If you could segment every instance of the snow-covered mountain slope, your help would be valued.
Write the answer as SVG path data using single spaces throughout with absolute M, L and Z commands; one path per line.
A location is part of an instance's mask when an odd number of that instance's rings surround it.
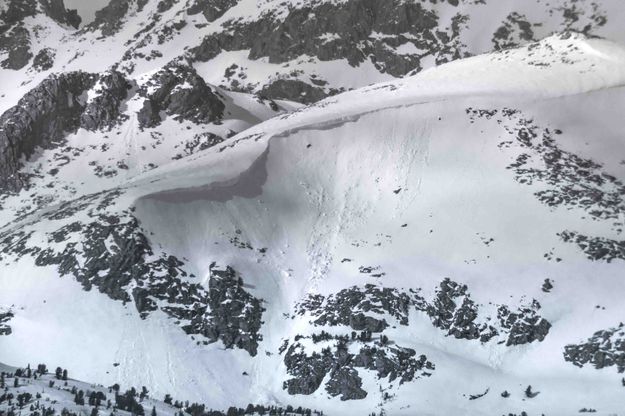
M 200 152 L 175 159 L 169 139 L 142 153 L 137 149 L 160 132 L 167 137 L 198 129 L 196 114 L 183 107 L 167 106 L 157 128 L 138 129 L 146 102 L 169 83 L 159 81 L 155 88 L 137 81 L 137 104 L 131 99 L 108 135 L 81 129 L 63 140 L 67 150 L 57 157 L 59 146 L 37 149 L 37 156 L 18 164 L 17 177 L 28 179 L 3 197 L 0 321 L 2 360 L 11 363 L 53 362 L 70 369 L 80 379 L 147 387 L 159 397 L 167 393 L 222 409 L 254 403 L 291 405 L 318 409 L 327 414 L 547 414 L 566 415 L 593 408 L 599 414 L 618 414 L 625 406 L 622 383 L 624 331 L 622 327 L 625 247 L 623 236 L 625 178 L 624 140 L 619 120 L 625 104 L 625 49 L 613 43 L 569 33 L 513 49 L 456 61 L 405 78 L 348 92 L 263 122 Z M 101 175 L 101 167 L 117 162 L 126 148 L 137 165 L 126 177 Z M 160 165 L 142 172 L 140 160 Z M 168 88 L 163 103 L 178 102 Z M 81 108 L 77 127 L 90 111 Z M 43 174 L 55 162 L 56 173 Z
M 68 415 L 83 415 L 88 413 L 94 416 L 101 414 L 140 415 L 149 414 L 153 416 L 162 415 L 180 416 L 185 415 L 197 416 L 207 414 L 211 416 L 249 415 L 254 416 L 278 414 L 289 416 L 320 415 L 321 413 L 310 409 L 249 404 L 243 408 L 232 407 L 222 410 L 214 410 L 200 403 L 177 400 L 168 395 L 161 400 L 152 396 L 151 392 L 144 386 L 140 388 L 125 388 L 116 383 L 106 386 L 78 381 L 71 378 L 71 372 L 60 367 L 53 369 L 44 364 L 39 364 L 35 367 L 29 365 L 23 368 L 10 367 L 0 363 L 0 387 L 2 391 L 0 398 L 0 410 L 3 414 L 42 415 L 51 416 L 55 414 Z
M 134 79 L 163 67 L 172 60 L 182 56 L 191 61 L 201 76 L 210 84 L 237 91 L 259 93 L 266 97 L 310 103 L 331 94 L 377 82 L 385 81 L 456 59 L 536 41 L 557 32 L 571 30 L 625 42 L 625 31 L 622 24 L 625 14 L 620 0 L 585 1 L 579 0 L 530 0 L 521 2 L 510 0 L 441 0 L 435 1 L 391 0 L 113 0 L 96 14 L 94 21 L 76 30 L 81 21 L 74 11 L 66 11 L 61 0 L 3 0 L 0 18 L 0 79 L 13 89 L 0 93 L 0 112 L 16 104 L 17 100 L 51 73 L 81 70 L 96 73 L 113 68 Z

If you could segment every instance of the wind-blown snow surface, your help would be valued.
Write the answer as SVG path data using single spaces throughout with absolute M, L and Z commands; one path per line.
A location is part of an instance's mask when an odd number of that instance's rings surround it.
M 213 261 L 220 267 L 231 266 L 243 278 L 243 290 L 264 302 L 257 355 L 241 349 L 226 349 L 221 341 L 204 345 L 204 337 L 186 335 L 158 300 L 158 309 L 142 318 L 133 304 L 111 299 L 95 289 L 85 293 L 70 274 L 60 278 L 56 266 L 37 267 L 28 248 L 61 245 L 48 235 L 66 223 L 90 221 L 86 207 L 61 217 L 45 215 L 58 209 L 54 205 L 19 218 L 14 207 L 29 191 L 5 198 L 3 237 L 23 230 L 28 236 L 5 251 L 0 278 L 0 306 L 10 307 L 12 335 L 0 337 L 1 360 L 12 363 L 48 362 L 71 368 L 76 378 L 149 387 L 152 392 L 205 402 L 215 409 L 255 402 L 291 403 L 321 410 L 328 414 L 366 414 L 383 410 L 388 414 L 569 414 L 591 407 L 601 414 L 619 414 L 625 406 L 621 377 L 615 365 L 577 367 L 564 359 L 565 346 L 583 343 L 597 331 L 617 327 L 623 316 L 623 190 L 625 142 L 619 121 L 625 105 L 625 49 L 610 42 L 569 35 L 552 37 L 527 47 L 458 61 L 400 80 L 345 93 L 257 125 L 212 148 L 134 177 L 128 184 L 85 180 L 78 195 L 113 187 L 120 189 L 104 211 L 121 217 L 130 206 L 157 257 L 161 251 L 180 259 L 187 274 L 183 281 L 209 283 Z M 310 394 L 290 394 L 284 382 L 297 377 L 286 356 L 299 349 L 309 356 L 327 346 L 335 349 L 335 339 L 315 342 L 309 336 L 323 331 L 349 337 L 355 324 L 313 324 L 316 308 L 296 306 L 315 294 L 325 297 L 368 284 L 397 289 L 415 301 L 405 311 L 405 322 L 388 309 L 379 314 L 389 325 L 383 332 L 393 346 L 408 348 L 431 363 L 405 382 L 356 366 L 366 397 L 354 400 L 332 393 L 330 371 Z M 497 335 L 476 339 L 461 331 L 466 319 L 456 319 L 457 336 L 440 326 L 435 299 L 445 277 L 468 287 L 457 303 L 469 296 L 479 310 L 474 321 L 495 328 Z M 510 330 L 497 318 L 502 304 L 513 310 L 524 307 L 551 323 L 546 333 L 510 343 Z M 347 349 L 354 354 L 367 343 L 351 338 Z M 603 239 L 586 245 L 578 236 Z M 383 341 L 375 330 L 372 342 Z M 523 393 L 530 384 L 534 394 Z

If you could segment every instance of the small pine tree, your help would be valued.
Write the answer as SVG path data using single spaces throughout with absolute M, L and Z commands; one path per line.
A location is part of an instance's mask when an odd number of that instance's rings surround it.
M 2 372 L 0 374 L 0 389 L 3 389 L 5 386 L 5 374 L 6 373 Z
M 15 375 L 14 382 L 14 388 L 17 388 L 19 385 L 18 377 L 16 376 Z
M 85 403 L 83 390 L 79 390 L 75 395 L 75 396 L 74 400 L 77 405 L 84 405 Z
M 154 405 L 151 412 L 151 416 L 157 416 L 157 413 Z
M 62 379 L 63 381 L 67 381 L 68 379 L 68 374 L 67 369 L 64 369 L 62 373 Z
M 505 390 L 501 393 L 501 397 L 506 398 L 507 398 L 511 395 L 510 394 L 507 390 Z
M 532 388 L 529 384 L 525 391 L 525 393 L 526 397 L 530 398 L 534 397 L 534 393 L 532 392 Z

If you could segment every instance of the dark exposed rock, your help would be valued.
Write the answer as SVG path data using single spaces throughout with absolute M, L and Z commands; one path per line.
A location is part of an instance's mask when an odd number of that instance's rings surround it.
M 8 0 L 6 4 L 6 8 L 4 12 L 0 13 L 0 18 L 4 23 L 5 25 L 10 26 L 20 22 L 26 17 L 33 16 L 37 13 L 37 0 Z M 0 33 L 2 33 L 1 29 Z
M 400 384 L 413 381 L 417 378 L 430 375 L 429 371 L 434 370 L 434 365 L 423 355 L 417 358 L 414 350 L 408 348 L 394 347 L 382 347 L 366 345 L 362 346 L 357 354 L 349 353 L 346 340 L 338 340 L 335 344 L 335 348 L 329 347 L 324 348 L 321 353 L 314 352 L 310 355 L 306 354 L 303 346 L 297 342 L 291 345 L 286 352 L 284 360 L 288 372 L 291 377 L 282 384 L 289 394 L 313 394 L 320 386 L 327 374 L 331 375 L 324 389 L 332 396 L 341 396 L 341 400 L 356 400 L 365 398 L 368 394 L 362 387 L 362 380 L 359 375 L 357 367 L 375 372 L 379 378 L 388 378 L 389 383 L 400 378 Z
M 431 317 L 433 325 L 448 332 L 446 333 L 459 339 L 478 339 L 485 343 L 498 334 L 497 330 L 491 325 L 484 323 L 478 323 L 478 307 L 468 294 L 466 285 L 461 285 L 446 278 L 441 283 L 434 300 L 426 307 L 426 313 Z
M 284 362 L 290 374 L 297 376 L 284 382 L 283 386 L 289 394 L 293 395 L 298 394 L 309 395 L 313 393 L 320 387 L 321 383 L 332 366 L 333 359 L 331 351 L 325 350 L 320 354 L 315 352 L 310 356 L 306 355 L 301 344 L 295 344 L 290 346 L 284 358 Z
M 516 119 L 516 126 L 511 133 L 516 135 L 517 142 L 530 152 L 521 154 L 514 163 L 509 166 L 516 174 L 515 179 L 521 183 L 530 185 L 536 182 L 546 185 L 549 189 L 539 191 L 534 194 L 542 202 L 552 207 L 563 206 L 580 208 L 596 219 L 617 219 L 625 210 L 625 185 L 618 179 L 604 172 L 601 165 L 589 159 L 585 159 L 571 152 L 563 150 L 558 146 L 555 138 L 556 132 L 548 129 L 542 129 L 531 121 L 523 118 L 518 115 L 513 115 Z
M 159 13 L 163 13 L 167 11 L 172 8 L 175 2 L 175 0 L 160 0 L 158 4 L 157 5 L 157 12 Z
M 564 359 L 579 367 L 582 367 L 587 364 L 593 365 L 596 369 L 600 369 L 612 366 L 616 366 L 618 372 L 621 373 L 625 372 L 625 331 L 624 324 L 620 323 L 617 328 L 612 328 L 595 332 L 587 341 L 577 344 L 566 345 L 564 349 Z
M 208 291 L 198 282 L 194 282 L 184 269 L 184 263 L 175 257 L 164 253 L 154 253 L 136 218 L 128 211 L 115 215 L 107 213 L 106 209 L 114 202 L 120 191 L 109 191 L 98 194 L 89 195 L 78 200 L 63 204 L 56 210 L 43 213 L 43 219 L 52 221 L 64 219 L 84 213 L 88 215 L 89 221 L 73 221 L 45 234 L 50 244 L 45 249 L 29 242 L 32 233 L 21 230 L 0 235 L 0 253 L 5 261 L 10 255 L 17 259 L 28 255 L 34 257 L 36 266 L 56 265 L 59 275 L 72 275 L 87 290 L 95 289 L 115 300 L 134 303 L 141 317 L 145 318 L 152 312 L 159 309 L 172 318 L 187 334 L 205 336 L 205 344 L 221 340 L 227 348 L 242 348 L 255 356 L 258 343 L 262 338 L 260 334 L 262 309 L 259 301 L 243 289 L 242 280 L 230 266 L 221 271 L 212 265 Z
M 399 378 L 401 384 L 412 381 L 418 376 L 417 372 L 423 370 L 421 376 L 428 376 L 431 374 L 425 370 L 434 370 L 434 365 L 428 361 L 425 355 L 420 355 L 417 359 L 415 350 L 396 346 L 392 347 L 384 347 L 367 345 L 360 350 L 359 354 L 354 357 L 354 366 L 363 368 L 377 372 L 379 378 L 388 378 L 389 383 Z
M 497 50 L 517 47 L 528 42 L 535 41 L 532 25 L 528 22 L 526 17 L 515 12 L 513 12 L 508 15 L 506 19 L 493 35 L 492 41 L 494 45 L 494 49 Z
M 516 110 L 504 108 L 500 113 L 503 118 L 514 123 L 505 127 L 514 138 L 521 152 L 513 163 L 507 167 L 515 173 L 515 180 L 522 184 L 529 185 L 540 184 L 542 189 L 533 193 L 539 201 L 553 208 L 562 207 L 579 209 L 596 221 L 611 221 L 615 231 L 620 232 L 620 220 L 625 212 L 625 184 L 619 179 L 605 171 L 602 165 L 590 159 L 583 158 L 572 152 L 561 149 L 556 138 L 564 132 L 558 129 L 542 128 Z M 616 259 L 625 260 L 625 242 L 603 237 L 590 237 L 574 231 L 566 230 L 558 234 L 563 241 L 576 244 L 587 256 L 590 260 L 611 262 Z M 468 112 L 472 118 L 483 117 L 483 113 L 472 109 Z
M 122 74 L 116 71 L 110 71 L 100 75 L 97 84 L 98 89 L 95 92 L 96 96 L 87 104 L 81 117 L 80 123 L 82 127 L 88 130 L 96 130 L 111 126 L 120 120 L 120 110 L 127 97 L 131 85 Z
M 551 328 L 551 324 L 536 312 L 540 309 L 540 305 L 535 299 L 530 306 L 525 307 L 521 307 L 515 312 L 511 312 L 506 305 L 498 307 L 498 318 L 502 328 L 508 330 L 508 336 L 506 342 L 506 346 L 519 345 L 530 343 L 536 341 L 543 341 Z
M 260 96 L 272 99 L 281 99 L 310 104 L 325 98 L 328 94 L 321 88 L 316 87 L 299 80 L 285 79 L 278 79 L 265 86 L 259 93 Z
M 316 326 L 344 327 L 346 331 L 341 335 L 333 335 L 323 330 L 309 336 L 297 335 L 291 344 L 288 339 L 279 352 L 286 352 L 284 361 L 291 378 L 284 382 L 284 388 L 291 394 L 311 394 L 321 387 L 322 382 L 329 375 L 325 388 L 328 393 L 343 400 L 360 399 L 367 395 L 357 370 L 360 368 L 376 372 L 379 378 L 388 378 L 389 383 L 399 378 L 400 384 L 411 381 L 420 376 L 429 376 L 434 367 L 424 355 L 418 356 L 414 350 L 398 346 L 383 333 L 390 324 L 408 325 L 410 308 L 414 308 L 429 315 L 433 325 L 444 330 L 449 335 L 459 339 L 489 341 L 496 338 L 507 346 L 519 345 L 544 340 L 549 331 L 551 325 L 537 313 L 541 305 L 535 301 L 530 306 L 522 306 L 513 312 L 505 305 L 499 306 L 497 317 L 484 316 L 480 311 L 480 306 L 471 299 L 467 286 L 459 284 L 449 279 L 443 279 L 433 300 L 429 303 L 416 291 L 405 292 L 398 289 L 384 288 L 373 285 L 362 287 L 351 287 L 327 296 L 311 294 L 294 308 L 296 315 L 311 317 L 311 323 Z M 299 341 L 303 338 L 310 338 L 314 344 L 331 344 L 319 352 L 306 353 L 306 349 Z M 357 354 L 349 353 L 355 348 L 347 348 L 351 344 L 361 344 Z M 380 334 L 376 341 L 372 336 L 373 332 Z
M 33 61 L 33 67 L 38 71 L 45 71 L 49 69 L 54 65 L 55 51 L 49 48 L 44 48 L 36 55 Z
M 271 13 L 264 14 L 258 20 L 241 22 L 236 19 L 225 23 L 224 30 L 207 36 L 199 46 L 190 51 L 190 55 L 194 60 L 205 61 L 211 60 L 223 51 L 249 50 L 249 59 L 255 60 L 266 56 L 271 63 L 283 63 L 305 55 L 323 61 L 345 59 L 352 66 L 357 66 L 369 60 L 378 70 L 396 76 L 402 76 L 412 71 L 421 69 L 421 59 L 431 55 L 438 64 L 468 55 L 459 40 L 460 30 L 468 18 L 460 14 L 453 15 L 450 27 L 440 27 L 437 13 L 418 2 L 405 2 L 398 0 L 351 0 L 344 2 L 324 2 L 311 6 L 289 8 L 286 16 L 276 16 Z M 292 79 L 275 81 L 270 85 L 264 85 L 263 93 L 272 98 L 284 98 L 309 103 L 332 94 L 331 90 L 325 90 L 313 82 Z M 415 48 L 415 53 L 399 53 L 399 47 Z
M 161 120 L 159 112 L 163 111 L 179 120 L 187 120 L 197 123 L 209 123 L 221 119 L 225 106 L 221 100 L 196 72 L 191 66 L 182 63 L 172 62 L 156 73 L 140 90 L 140 94 L 146 98 L 142 108 L 138 114 L 138 120 L 141 127 L 153 127 L 159 124 Z
M 0 14 L 0 19 L 5 25 L 10 26 L 14 24 L 22 22 L 27 17 L 33 16 L 37 15 L 38 3 L 41 7 L 43 13 L 60 24 L 76 28 L 80 25 L 81 19 L 76 10 L 70 10 L 66 9 L 63 0 L 5 0 L 6 4 L 6 10 Z M 2 31 L 0 28 L 0 35 Z
M 559 234 L 559 235 L 564 242 L 571 242 L 577 244 L 580 249 L 586 254 L 588 259 L 596 261 L 605 261 L 609 263 L 616 259 L 625 260 L 625 241 L 621 241 L 598 237 L 589 237 L 579 233 L 570 231 L 565 231 Z
M 237 4 L 239 0 L 194 0 L 191 6 L 187 9 L 187 13 L 191 15 L 202 13 L 208 22 L 211 22 L 219 18 L 229 9 Z
M 0 51 L 4 51 L 8 52 L 7 58 L 0 63 L 0 67 L 7 69 L 18 70 L 26 66 L 32 57 L 33 56 L 30 49 L 30 34 L 27 29 L 20 25 L 18 25 L 9 30 L 4 33 L 0 28 Z
M 355 369 L 347 367 L 339 367 L 334 373 L 326 385 L 326 390 L 332 397 L 340 396 L 341 400 L 356 400 L 363 399 L 367 396 L 367 392 L 362 389 L 362 380 Z
M 473 394 L 469 396 L 469 400 L 476 400 L 481 398 L 485 396 L 489 393 L 490 389 L 488 387 L 484 392 L 477 394 Z
M 545 279 L 543 284 L 542 287 L 542 291 L 546 293 L 549 293 L 553 288 L 553 284 L 551 280 L 547 278 L 548 279 Z
M 228 267 L 224 270 L 219 270 L 212 264 L 210 271 L 208 304 L 210 308 L 210 319 L 200 324 L 200 332 L 213 342 L 221 340 L 227 348 L 237 347 L 248 351 L 252 356 L 256 355 L 258 343 L 262 338 L 259 332 L 262 323 L 261 319 L 263 310 L 260 300 L 255 298 L 243 289 L 243 281 L 232 268 Z M 192 321 L 190 325 L 195 326 L 196 322 Z
M 131 7 L 135 7 L 140 11 L 148 0 L 111 0 L 105 7 L 100 10 L 96 11 L 94 21 L 88 25 L 87 29 L 92 30 L 100 29 L 103 36 L 110 36 L 118 32 L 121 28 L 125 18 Z
M 66 132 L 75 130 L 79 126 L 80 118 L 85 105 L 83 94 L 95 84 L 96 76 L 82 72 L 72 72 L 59 75 L 53 75 L 49 77 L 19 100 L 18 104 L 0 116 L 0 183 L 4 188 L 17 189 L 23 185 L 22 180 L 16 175 L 20 165 L 20 157 L 29 157 L 38 146 L 45 147 L 54 141 L 60 139 Z
M 116 33 L 121 28 L 122 20 L 128 11 L 129 5 L 127 0 L 113 0 L 101 10 L 96 11 L 94 21 L 89 26 L 90 29 L 95 29 L 99 28 L 104 36 L 109 36 Z
M 182 153 L 178 153 L 171 158 L 176 160 L 181 158 L 209 148 L 224 141 L 223 138 L 212 133 L 206 132 L 196 134 L 192 139 L 184 143 Z M 175 147 L 176 148 L 180 147 L 177 144 Z
M 74 28 L 78 28 L 81 22 L 81 19 L 76 10 L 70 10 L 66 9 L 63 0 L 39 0 L 45 13 L 51 18 L 61 24 L 73 27 Z
M 341 325 L 348 326 L 355 330 L 368 330 L 372 332 L 381 332 L 389 325 L 384 318 L 376 318 L 375 315 L 389 314 L 398 320 L 400 324 L 407 325 L 409 309 L 413 302 L 408 294 L 391 288 L 382 288 L 369 284 L 363 288 L 353 287 L 342 290 L 336 294 L 326 297 L 319 295 L 311 295 L 296 307 L 296 313 L 300 315 L 310 313 L 313 318 L 313 323 L 319 326 L 328 325 L 332 326 Z
M 344 289 L 333 295 L 325 296 L 312 294 L 296 307 L 296 315 L 309 314 L 312 318 L 311 323 L 317 326 L 345 326 L 357 331 L 376 333 L 383 332 L 389 325 L 384 315 L 393 317 L 399 325 L 408 325 L 409 309 L 414 308 L 427 314 L 435 327 L 442 329 L 449 335 L 458 339 L 477 340 L 484 343 L 496 338 L 503 339 L 507 346 L 517 345 L 544 340 L 551 326 L 549 322 L 539 315 L 540 304 L 535 300 L 528 306 L 521 306 L 513 312 L 506 305 L 500 305 L 497 317 L 487 316 L 480 312 L 480 306 L 473 301 L 466 285 L 462 285 L 447 278 L 440 283 L 433 300 L 427 301 L 415 291 L 406 292 L 390 288 L 382 288 L 369 284 L 363 288 L 355 287 Z
M 6 335 L 10 335 L 12 332 L 12 330 L 8 323 L 13 317 L 14 316 L 12 312 L 0 309 L 0 336 Z
M 250 60 L 268 56 L 270 62 L 275 63 L 285 62 L 303 55 L 315 56 L 322 60 L 347 59 L 352 66 L 357 66 L 373 55 L 374 63 L 393 75 L 403 75 L 417 66 L 418 61 L 411 57 L 403 58 L 411 61 L 408 65 L 399 66 L 381 53 L 385 49 L 382 44 L 393 48 L 409 42 L 421 49 L 435 53 L 440 56 L 457 53 L 453 48 L 447 49 L 441 40 L 437 38 L 438 17 L 436 13 L 426 9 L 419 3 L 406 3 L 395 0 L 352 0 L 344 3 L 322 3 L 314 7 L 292 8 L 286 17 L 278 19 L 268 15 L 257 21 L 242 25 L 234 21 L 226 26 L 230 32 L 207 37 L 195 53 L 196 58 L 203 61 L 212 59 L 219 50 L 233 50 L 250 49 Z M 375 39 L 371 37 L 374 32 L 392 35 L 387 39 Z M 399 62 L 404 62 L 398 53 L 391 56 Z M 458 35 L 452 32 L 445 40 L 450 41 Z M 323 38 L 328 33 L 337 35 L 330 40 Z M 404 33 L 412 35 L 411 39 L 395 35 Z

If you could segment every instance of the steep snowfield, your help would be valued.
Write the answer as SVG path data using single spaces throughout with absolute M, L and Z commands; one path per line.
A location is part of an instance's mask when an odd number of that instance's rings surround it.
M 71 161 L 61 172 L 54 192 L 80 177 L 74 197 L 120 187 L 103 213 L 124 217 L 123 211 L 131 207 L 157 258 L 162 252 L 180 259 L 187 274 L 183 281 L 209 285 L 212 263 L 233 268 L 242 276 L 244 290 L 264 302 L 257 356 L 218 341 L 204 346 L 204 336 L 184 334 L 159 297 L 158 308 L 141 319 L 133 301 L 112 300 L 95 287 L 86 293 L 69 273 L 60 278 L 56 265 L 35 266 L 33 247 L 61 248 L 75 240 L 53 239 L 55 229 L 77 221 L 87 225 L 99 198 L 62 216 L 49 216 L 61 207 L 52 205 L 20 217 L 24 198 L 43 191 L 49 178 L 34 179 L 33 188 L 4 199 L 2 238 L 23 230 L 22 243 L 10 239 L 0 272 L 0 306 L 12 309 L 11 336 L 0 336 L 0 357 L 8 363 L 51 362 L 66 367 L 79 379 L 148 387 L 155 394 L 204 402 L 215 408 L 256 403 L 288 403 L 323 410 L 326 414 L 357 415 L 383 411 L 390 415 L 441 414 L 572 414 L 589 407 L 601 414 L 619 414 L 625 406 L 621 377 L 615 365 L 596 370 L 590 363 L 580 369 L 564 359 L 564 346 L 583 342 L 597 331 L 617 327 L 625 314 L 622 241 L 625 139 L 619 122 L 625 103 L 625 49 L 607 41 L 564 34 L 518 49 L 461 60 L 402 79 L 345 93 L 256 125 L 207 150 L 171 162 L 170 141 L 141 157 L 130 158 L 136 164 L 124 178 L 101 178 L 86 170 L 89 159 L 103 165 L 119 157 L 94 151 Z M 283 383 L 296 375 L 286 362 L 290 351 L 280 347 L 297 345 L 308 355 L 336 342 L 305 338 L 322 331 L 350 337 L 350 325 L 313 325 L 314 306 L 298 315 L 299 304 L 313 293 L 327 297 L 354 286 L 374 285 L 417 294 L 431 306 L 445 277 L 465 286 L 478 311 L 477 321 L 495 326 L 499 335 L 485 341 L 452 335 L 435 323 L 436 312 L 412 306 L 406 310 L 407 326 L 386 309 L 380 313 L 389 325 L 383 332 L 392 345 L 412 349 L 434 365 L 418 370 L 415 378 L 403 383 L 370 369 L 356 368 L 367 396 L 359 400 L 344 400 L 327 390 L 333 376 L 328 372 L 312 394 L 289 394 Z M 510 330 L 498 321 L 499 306 L 527 307 L 552 324 L 544 338 L 506 344 Z M 139 146 L 149 135 L 133 130 L 134 113 L 108 137 L 80 131 L 67 139 L 69 144 L 87 141 L 116 148 Z M 566 232 L 606 240 L 599 243 L 602 254 L 566 240 Z M 167 119 L 159 130 L 164 136 L 181 134 L 186 126 Z M 140 165 L 165 161 L 169 162 L 142 174 Z M 366 344 L 352 339 L 348 345 L 351 354 Z M 538 395 L 529 398 L 523 393 L 529 384 Z M 24 168 L 29 169 L 48 154 L 48 150 Z M 104 270 L 103 275 L 113 278 L 116 270 Z M 243 96 L 231 95 L 240 108 Z M 119 243 L 106 241 L 110 252 Z M 546 278 L 554 287 L 542 290 Z M 58 203 L 70 197 L 56 195 Z M 125 292 L 142 283 L 130 283 Z M 372 343 L 382 336 L 374 331 Z

